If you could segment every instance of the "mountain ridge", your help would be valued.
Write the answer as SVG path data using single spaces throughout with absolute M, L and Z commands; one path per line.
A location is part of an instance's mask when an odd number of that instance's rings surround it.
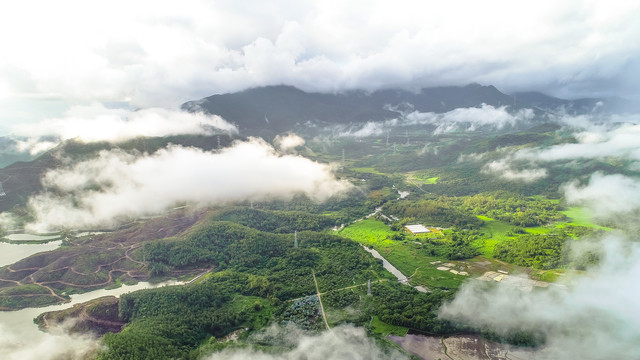
M 448 86 L 424 88 L 418 92 L 396 89 L 377 90 L 372 92 L 355 90 L 339 93 L 326 93 L 306 92 L 292 86 L 280 85 L 252 88 L 240 92 L 214 95 L 185 103 L 180 107 L 187 111 L 202 111 L 220 116 L 226 120 L 235 124 L 243 134 L 270 138 L 279 133 L 290 131 L 307 122 L 323 124 L 375 122 L 395 118 L 408 111 L 443 113 L 459 108 L 478 107 L 485 104 L 497 107 L 505 106 L 514 111 L 524 108 L 531 108 L 540 114 L 561 112 L 574 115 L 598 112 L 608 113 L 620 108 L 629 111 L 634 110 L 634 105 L 624 99 L 616 98 L 587 98 L 570 100 L 553 97 L 537 92 L 524 92 L 507 95 L 492 85 L 469 84 L 465 86 Z

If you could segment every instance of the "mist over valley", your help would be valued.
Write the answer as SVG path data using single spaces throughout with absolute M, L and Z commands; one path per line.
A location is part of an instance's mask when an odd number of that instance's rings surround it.
M 368 2 L 321 2 L 234 3 L 192 0 L 179 4 L 43 2 L 0 5 L 0 147 L 0 346 L 6 359 L 587 359 L 640 358 L 640 316 L 634 284 L 640 273 L 640 253 L 637 218 L 640 213 L 640 109 L 637 4 L 582 1 L 529 3 L 447 4 Z

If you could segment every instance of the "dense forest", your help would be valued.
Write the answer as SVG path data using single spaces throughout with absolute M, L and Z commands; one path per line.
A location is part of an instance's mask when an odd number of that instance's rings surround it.
M 303 299 L 316 293 L 311 271 L 315 272 L 320 290 L 329 292 L 326 301 L 329 308 L 359 307 L 363 313 L 350 321 L 366 322 L 371 314 L 379 314 L 384 322 L 435 333 L 453 331 L 448 324 L 437 319 L 435 311 L 447 293 L 422 294 L 404 285 L 396 284 L 378 261 L 370 257 L 357 243 L 335 236 L 316 232 L 304 231 L 298 233 L 299 245 L 295 248 L 292 234 L 276 234 L 249 228 L 232 222 L 209 220 L 183 236 L 147 244 L 143 250 L 153 272 L 168 268 L 186 268 L 208 264 L 215 266 L 215 271 L 201 281 L 182 287 L 168 287 L 122 295 L 119 304 L 119 318 L 128 324 L 121 333 L 105 335 L 104 339 L 107 349 L 99 355 L 101 359 L 147 358 L 188 358 L 202 355 L 203 349 L 215 348 L 205 344 L 209 339 L 221 337 L 239 328 L 260 329 L 275 318 L 285 323 L 295 318 L 298 326 L 317 328 L 308 318 L 317 318 L 317 301 L 298 303 Z M 364 285 L 369 280 L 375 281 L 373 296 L 369 299 L 364 296 Z M 354 286 L 362 286 L 357 292 L 337 290 Z M 312 310 L 305 310 L 305 304 L 310 304 Z M 300 318 L 300 311 L 307 315 Z

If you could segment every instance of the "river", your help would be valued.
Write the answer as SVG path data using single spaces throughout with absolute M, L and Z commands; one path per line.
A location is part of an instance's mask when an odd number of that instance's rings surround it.
M 46 333 L 39 330 L 33 319 L 43 312 L 62 310 L 69 308 L 75 304 L 85 302 L 100 297 L 112 295 L 118 297 L 125 293 L 168 285 L 182 285 L 186 282 L 169 281 L 155 284 L 147 282 L 141 282 L 134 285 L 126 285 L 113 289 L 101 289 L 79 294 L 70 295 L 71 301 L 67 303 L 37 308 L 28 308 L 16 311 L 0 312 L 0 348 L 2 352 L 1 359 L 40 360 L 64 358 L 69 359 L 81 359 L 86 357 L 86 351 L 98 348 L 100 342 L 90 336 L 72 336 L 61 331 Z M 0 242 L 0 266 L 12 264 L 35 253 L 52 250 L 60 246 L 60 240 L 42 244 L 13 244 Z
M 374 249 L 371 249 L 363 245 L 361 246 L 374 257 L 383 261 L 383 267 L 388 271 L 394 275 L 398 280 L 400 282 L 406 285 L 410 285 L 407 276 L 406 276 L 389 262 Z M 414 286 L 415 289 L 426 294 L 428 290 L 421 286 Z
M 31 255 L 41 252 L 53 250 L 59 247 L 63 241 L 60 240 L 59 240 L 41 244 L 19 243 L 10 243 L 0 242 L 0 267 L 12 264 Z
M 112 295 L 118 297 L 122 294 L 138 290 L 170 285 L 181 285 L 186 283 L 175 281 L 169 281 L 155 284 L 142 282 L 129 286 L 125 285 L 115 289 L 101 289 L 81 294 L 71 295 L 71 302 L 39 308 L 28 308 L 16 311 L 6 312 L 0 312 L 0 347 L 3 351 L 2 359 L 31 359 L 38 360 L 64 358 L 83 358 L 87 350 L 96 349 L 99 345 L 99 341 L 89 336 L 74 336 L 66 334 L 62 331 L 42 332 L 33 321 L 35 317 L 44 312 L 63 310 L 69 308 L 75 304 L 85 302 L 100 297 Z

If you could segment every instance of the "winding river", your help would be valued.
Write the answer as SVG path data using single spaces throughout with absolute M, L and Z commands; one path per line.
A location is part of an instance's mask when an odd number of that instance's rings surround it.
M 182 285 L 186 282 L 174 281 L 158 283 L 140 282 L 134 285 L 126 285 L 113 289 L 101 289 L 79 294 L 70 295 L 71 301 L 67 303 L 36 308 L 28 308 L 16 311 L 0 312 L 0 349 L 2 349 L 2 359 L 39 360 L 64 358 L 77 359 L 84 358 L 87 350 L 95 349 L 99 346 L 99 342 L 90 336 L 71 336 L 61 331 L 48 333 L 39 330 L 33 319 L 43 312 L 63 310 L 71 307 L 76 304 L 88 301 L 103 296 L 114 296 L 118 297 L 122 294 L 138 290 L 173 285 Z M 0 266 L 12 264 L 24 258 L 39 252 L 53 250 L 60 246 L 61 240 L 40 244 L 0 243 Z

